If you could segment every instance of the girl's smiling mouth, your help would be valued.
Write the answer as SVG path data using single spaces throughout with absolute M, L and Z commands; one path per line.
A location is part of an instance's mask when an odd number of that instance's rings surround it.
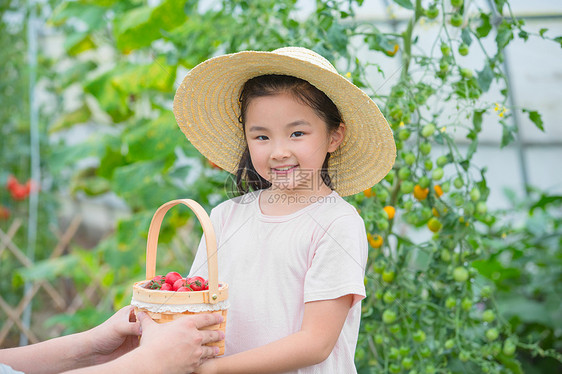
M 290 171 L 294 169 L 299 165 L 289 165 L 287 166 L 283 166 L 275 168 L 272 168 L 273 171 L 278 174 L 286 174 L 290 172 Z

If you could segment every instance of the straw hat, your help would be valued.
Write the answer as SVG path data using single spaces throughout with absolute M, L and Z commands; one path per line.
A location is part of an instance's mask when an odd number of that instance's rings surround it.
M 183 80 L 175 95 L 173 109 L 177 123 L 190 142 L 210 161 L 229 172 L 235 174 L 242 154 L 246 146 L 241 124 L 237 121 L 240 113 L 239 96 L 244 83 L 253 77 L 269 74 L 289 75 L 304 79 L 326 94 L 339 109 L 347 128 L 344 140 L 335 152 L 331 154 L 328 171 L 335 189 L 342 197 L 358 193 L 378 183 L 392 168 L 396 155 L 396 148 L 391 129 L 377 106 L 370 97 L 345 78 L 341 76 L 327 60 L 313 51 L 299 47 L 284 47 L 271 52 L 255 51 L 245 51 L 212 58 L 194 67 Z

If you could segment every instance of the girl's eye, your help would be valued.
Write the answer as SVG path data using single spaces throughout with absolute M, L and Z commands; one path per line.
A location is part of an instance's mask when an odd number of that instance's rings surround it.
M 291 136 L 296 137 L 300 137 L 304 135 L 304 132 L 300 131 L 297 131 L 293 132 Z
M 255 138 L 258 140 L 266 140 L 268 139 L 267 136 L 261 135 L 260 135 Z

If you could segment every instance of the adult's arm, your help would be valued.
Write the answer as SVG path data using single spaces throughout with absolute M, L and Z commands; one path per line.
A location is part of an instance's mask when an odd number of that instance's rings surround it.
M 108 361 L 138 346 L 138 337 L 140 333 L 140 324 L 134 317 L 132 306 L 128 306 L 121 309 L 102 324 L 84 332 L 65 336 L 26 346 L 0 350 L 0 362 L 10 365 L 14 369 L 22 371 L 28 374 L 35 373 L 41 374 L 58 373 L 71 369 Z
M 192 370 L 206 358 L 216 355 L 214 348 L 201 346 L 205 343 L 222 339 L 223 335 L 215 331 L 199 331 L 200 328 L 220 323 L 222 316 L 209 314 L 184 317 L 170 323 L 159 325 L 153 321 L 145 313 L 139 313 L 137 322 L 131 307 L 125 307 L 116 313 L 104 323 L 88 331 L 66 336 L 27 346 L 0 350 L 0 361 L 27 374 L 42 374 L 59 373 L 77 369 L 74 373 L 87 373 L 91 372 L 118 373 L 134 370 L 138 373 L 157 373 L 167 365 L 154 366 L 163 359 L 171 365 L 170 374 L 177 367 L 184 367 L 183 371 Z M 138 337 L 141 333 L 140 346 Z M 174 353 L 178 357 L 171 357 Z

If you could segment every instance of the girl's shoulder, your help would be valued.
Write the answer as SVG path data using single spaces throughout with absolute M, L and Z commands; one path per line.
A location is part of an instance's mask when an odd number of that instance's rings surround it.
M 321 203 L 321 206 L 324 210 L 333 212 L 333 213 L 341 215 L 346 215 L 355 216 L 360 218 L 359 212 L 357 210 L 354 206 L 342 197 L 334 190 L 330 195 L 325 196 L 318 201 Z

